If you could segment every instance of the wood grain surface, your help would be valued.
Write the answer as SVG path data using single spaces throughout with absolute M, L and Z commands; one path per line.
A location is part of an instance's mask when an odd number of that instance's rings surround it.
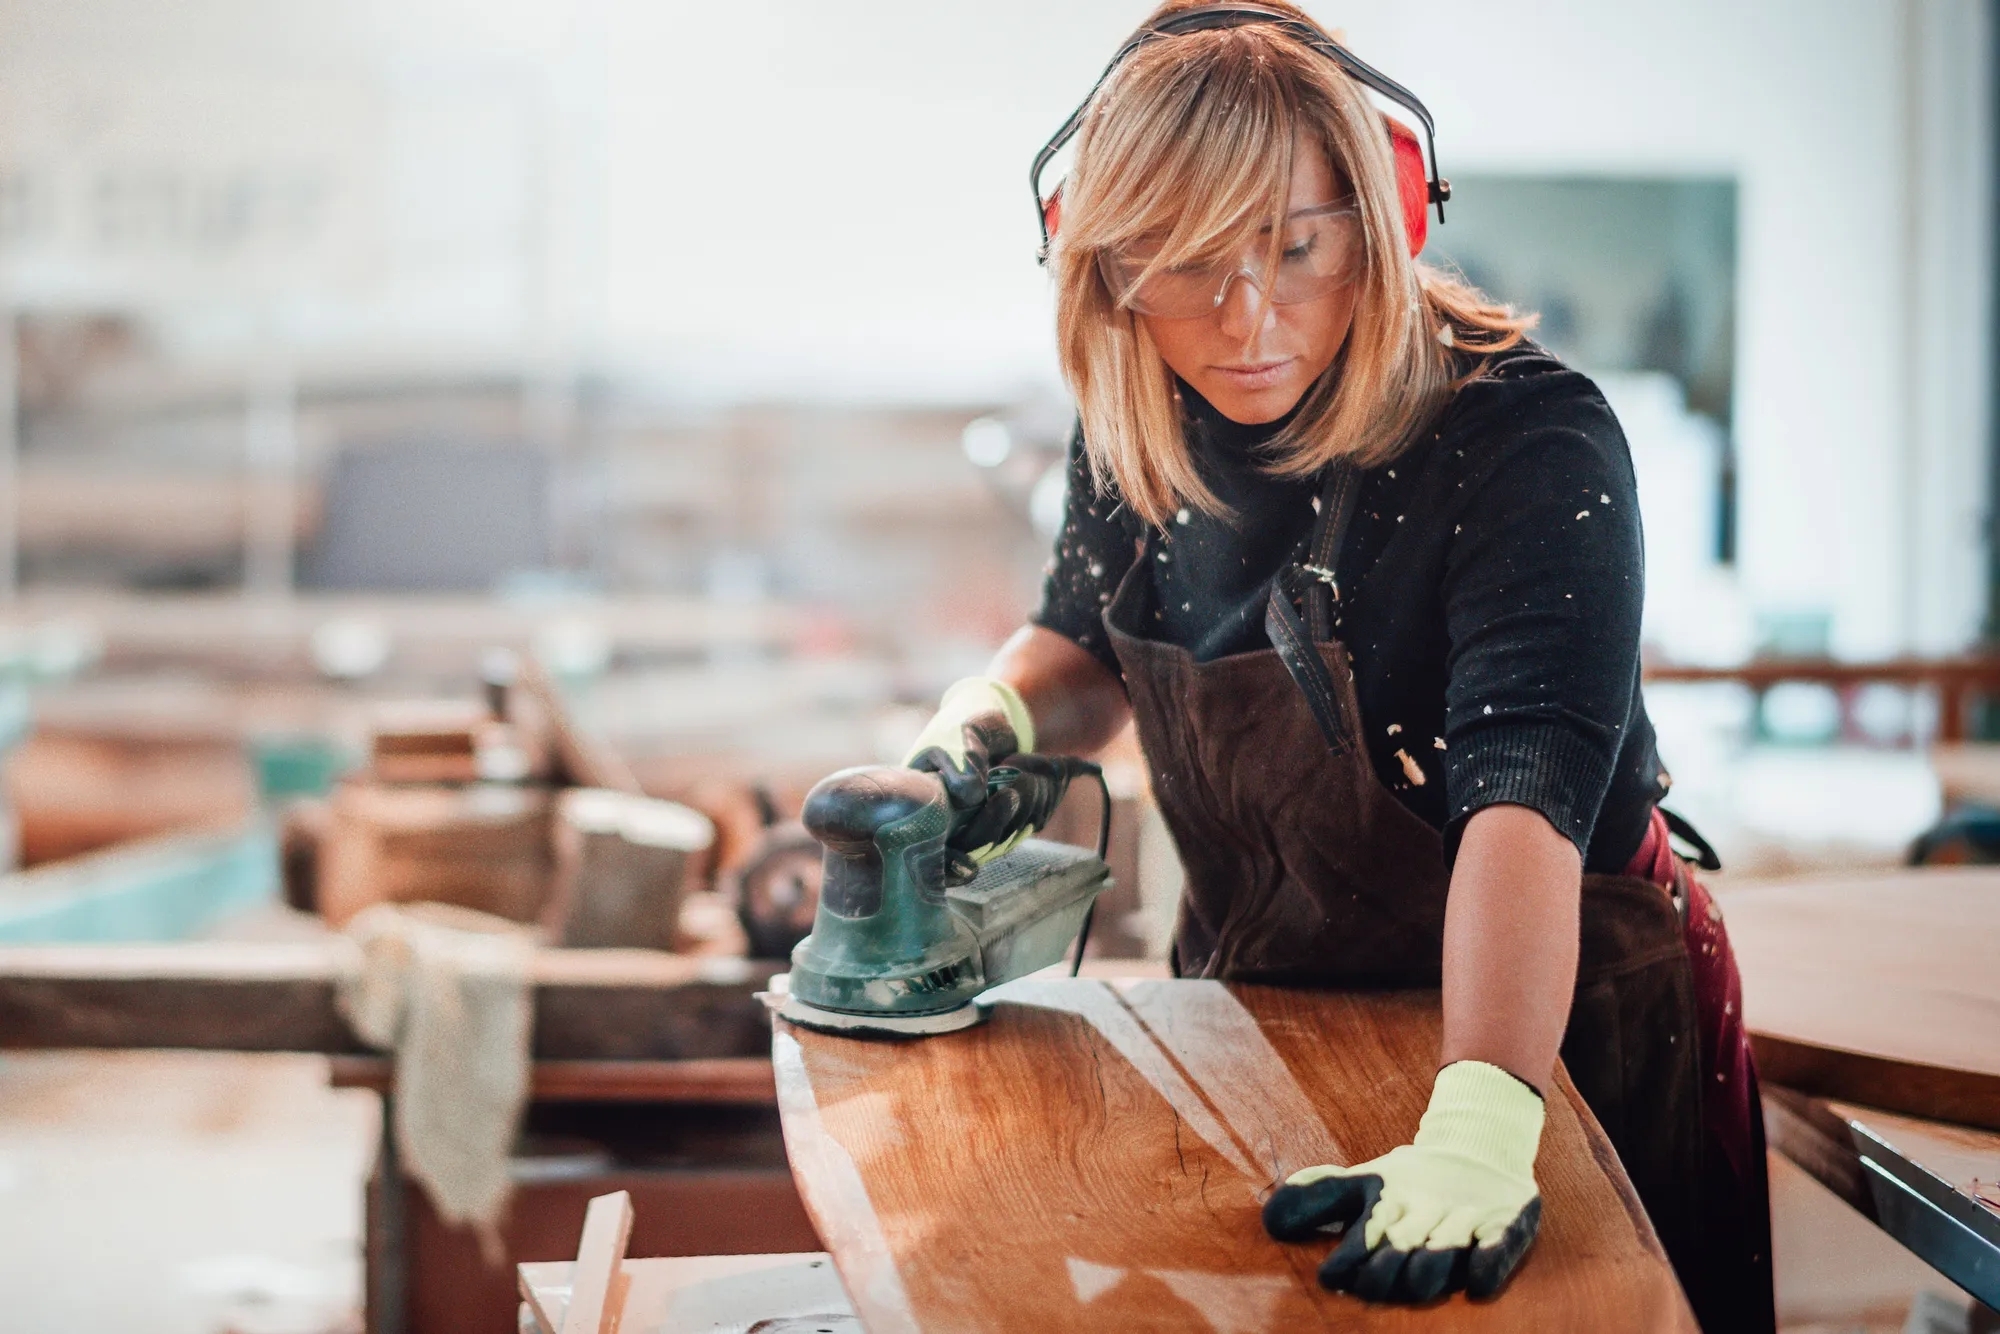
M 2000 967 L 1993 944 L 2000 939 L 2000 869 L 1928 869 L 1894 874 L 1825 878 L 1742 887 L 1719 895 L 1743 979 L 1744 1009 L 1763 1079 L 1770 1083 L 1930 1119 L 2000 1130 Z
M 989 1023 L 959 1033 L 911 1041 L 873 1041 L 817 1034 L 778 1022 L 773 1051 L 788 1153 L 805 1202 L 866 1327 L 877 1334 L 1089 1328 L 1209 1331 L 1220 1334 L 1292 1329 L 1533 1331 L 1694 1330 L 1684 1299 L 1612 1151 L 1565 1076 L 1558 1076 L 1536 1171 L 1546 1206 L 1540 1239 L 1502 1297 L 1482 1304 L 1457 1296 L 1426 1309 L 1376 1307 L 1319 1288 L 1315 1270 L 1333 1243 L 1280 1246 L 1261 1230 L 1260 1203 L 1283 1175 L 1318 1162 L 1361 1162 L 1409 1139 L 1428 1098 L 1441 1028 L 1436 993 L 1311 993 L 1193 981 L 1028 979 L 997 991 Z

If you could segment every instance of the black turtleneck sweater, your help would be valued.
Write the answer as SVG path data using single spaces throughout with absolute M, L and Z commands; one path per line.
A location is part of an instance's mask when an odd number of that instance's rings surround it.
M 1337 572 L 1342 593 L 1335 630 L 1350 652 L 1370 756 L 1378 776 L 1410 810 L 1440 830 L 1453 850 L 1463 821 L 1483 806 L 1505 802 L 1536 808 L 1581 849 L 1588 871 L 1620 872 L 1636 850 L 1666 783 L 1638 686 L 1643 557 L 1635 482 L 1623 433 L 1594 384 L 1535 347 L 1524 346 L 1493 361 L 1393 463 L 1366 472 Z M 1260 467 L 1258 450 L 1284 423 L 1248 427 L 1230 422 L 1185 386 L 1190 441 L 1207 482 L 1235 515 L 1227 520 L 1185 509 L 1169 524 L 1148 567 L 1158 610 L 1153 637 L 1187 648 L 1199 662 L 1267 647 L 1262 611 L 1270 579 L 1312 529 L 1316 483 L 1275 480 Z M 1111 496 L 1096 494 L 1079 439 L 1072 444 L 1066 520 L 1033 622 L 1069 637 L 1118 672 L 1101 613 L 1135 558 L 1143 526 Z M 1410 780 L 1405 754 L 1426 780 Z

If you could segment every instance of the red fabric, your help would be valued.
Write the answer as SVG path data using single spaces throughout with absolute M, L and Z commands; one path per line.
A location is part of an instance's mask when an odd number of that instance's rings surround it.
M 1746 1188 L 1764 1183 L 1764 1155 L 1762 1111 L 1748 1033 L 1744 1031 L 1744 991 L 1720 908 L 1667 840 L 1666 817 L 1654 809 L 1652 823 L 1625 873 L 1672 891 L 1678 875 L 1688 895 L 1688 919 L 1683 929 L 1694 977 L 1694 1012 L 1702 1040 L 1702 1121 L 1737 1182 Z

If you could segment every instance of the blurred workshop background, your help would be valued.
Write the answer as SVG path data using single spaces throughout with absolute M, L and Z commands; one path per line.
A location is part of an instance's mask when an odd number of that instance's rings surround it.
M 8 751 L 0 942 L 284 936 L 355 889 L 322 846 L 378 819 L 398 762 L 527 822 L 554 818 L 531 795 L 569 736 L 714 826 L 686 883 L 680 946 L 741 949 L 743 875 L 816 777 L 898 753 L 943 685 L 979 665 L 1031 608 L 1060 505 L 1069 422 L 1025 185 L 1027 162 L 1145 10 L 1142 0 L 1010 0 L 1006 3 L 617 0 L 0 0 L 0 730 Z M 1982 0 L 1560 0 L 1524 7 L 1451 0 L 1315 0 L 1313 12 L 1430 103 L 1455 197 L 1429 254 L 1542 317 L 1543 341 L 1599 378 L 1629 433 L 1648 522 L 1648 693 L 1681 808 L 1718 844 L 1731 876 L 1903 861 L 1926 831 L 1961 859 L 1994 853 L 2000 671 L 1983 658 L 1993 620 L 1995 16 Z M 60 1272 L 33 1328 L 279 1331 L 358 1329 L 360 1193 L 377 1126 L 363 1092 L 328 1092 L 315 1058 L 0 1056 L 0 1287 L 17 1294 Z M 1847 1237 L 1793 1244 L 1786 1312 L 1797 1328 L 1899 1327 L 1930 1271 L 1886 1259 L 1878 1288 L 1831 1260 Z M 1159 953 L 1178 880 L 1130 755 L 1112 776 L 1128 821 L 1125 894 L 1102 948 Z M 532 680 L 551 725 L 536 736 L 492 702 Z M 524 918 L 543 911 L 551 871 L 538 859 L 508 891 Z M 116 1251 L 129 1281 L 83 1277 Z

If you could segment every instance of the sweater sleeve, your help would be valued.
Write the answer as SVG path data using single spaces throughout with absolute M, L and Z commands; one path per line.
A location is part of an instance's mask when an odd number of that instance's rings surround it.
M 1450 648 L 1447 668 L 1446 843 L 1453 853 L 1466 819 L 1488 805 L 1506 803 L 1537 809 L 1586 855 L 1632 713 L 1637 676 L 1643 593 L 1643 548 L 1635 482 L 1623 433 L 1594 387 L 1537 403 L 1512 405 L 1492 426 L 1491 452 L 1468 479 L 1446 558 L 1443 597 Z
M 1042 599 L 1030 622 L 1065 636 L 1097 657 L 1115 675 L 1123 676 L 1101 617 L 1136 556 L 1138 534 L 1123 518 L 1118 500 L 1097 491 L 1079 427 L 1071 439 L 1067 464 L 1063 523 L 1051 557 L 1045 566 Z

